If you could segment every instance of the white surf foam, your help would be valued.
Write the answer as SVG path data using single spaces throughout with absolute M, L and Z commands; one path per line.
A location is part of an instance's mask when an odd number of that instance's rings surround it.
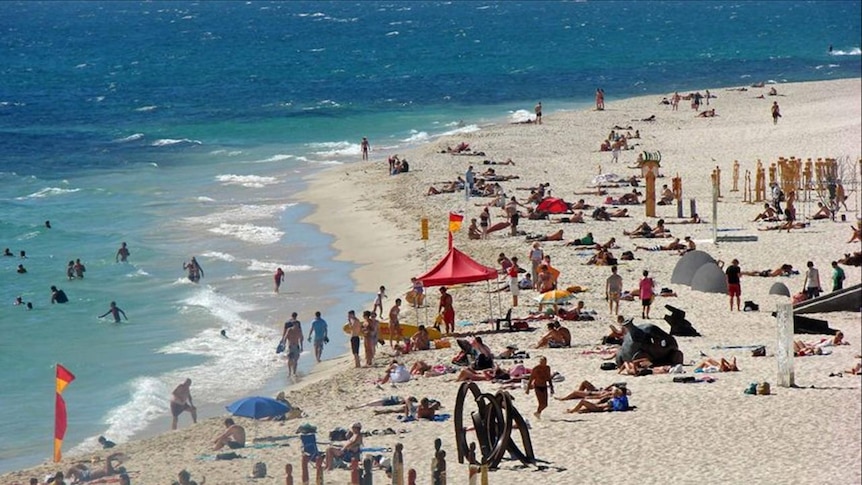
M 73 193 L 80 191 L 80 189 L 67 189 L 55 187 L 47 187 L 26 196 L 21 197 L 17 197 L 16 200 L 36 199 Z
M 228 262 L 233 262 L 236 258 L 231 254 L 214 251 L 208 251 L 201 254 L 201 256 L 211 259 L 215 259 Z
M 261 261 L 253 259 L 249 262 L 248 270 L 257 272 L 274 273 L 279 267 L 287 273 L 293 272 L 308 271 L 312 269 L 312 267 L 308 265 L 291 265 L 268 261 Z
M 135 141 L 142 139 L 145 135 L 142 133 L 136 133 L 131 135 L 113 140 L 113 143 L 125 143 Z
M 289 203 L 287 204 L 257 205 L 243 205 L 222 211 L 201 216 L 197 216 L 184 218 L 186 222 L 198 224 L 213 225 L 222 223 L 237 222 L 243 222 L 266 219 L 270 219 L 282 212 L 288 207 L 296 205 L 296 203 Z
M 430 137 L 428 133 L 423 131 L 411 130 L 411 135 L 407 138 L 400 141 L 407 143 L 415 143 L 427 141 Z
M 361 152 L 360 144 L 346 141 L 341 141 L 337 142 L 332 142 L 314 143 L 307 145 L 314 155 L 325 158 L 351 156 L 359 156 Z
M 862 49 L 859 47 L 855 47 L 847 51 L 843 50 L 834 50 L 828 54 L 834 56 L 857 56 L 862 55 Z
M 214 177 L 224 185 L 235 185 L 250 188 L 260 188 L 277 183 L 278 180 L 274 177 L 267 176 L 247 175 L 225 174 L 221 174 Z
M 217 227 L 209 229 L 209 232 L 216 234 L 235 238 L 246 242 L 263 245 L 277 243 L 285 233 L 274 227 L 264 226 L 258 226 L 250 224 L 231 224 L 223 223 Z
M 183 144 L 198 145 L 202 145 L 202 141 L 187 139 L 159 139 L 153 142 L 151 146 L 158 147 L 163 147 Z
M 509 119 L 511 123 L 523 123 L 532 120 L 533 116 L 529 111 L 525 110 L 518 110 L 510 113 Z

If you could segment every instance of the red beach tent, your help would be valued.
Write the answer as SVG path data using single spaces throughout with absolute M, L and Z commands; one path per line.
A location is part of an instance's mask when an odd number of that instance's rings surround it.
M 569 211 L 569 205 L 562 199 L 550 197 L 545 197 L 537 206 L 535 210 L 538 212 L 545 212 L 555 214 L 565 213 Z
M 477 262 L 464 253 L 453 247 L 449 251 L 433 268 L 423 275 L 417 277 L 425 287 L 452 285 L 497 279 L 498 274 L 496 269 L 485 266 Z

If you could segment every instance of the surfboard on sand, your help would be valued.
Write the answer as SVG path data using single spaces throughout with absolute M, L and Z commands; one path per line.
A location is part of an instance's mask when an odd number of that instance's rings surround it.
M 411 338 L 418 330 L 418 325 L 402 324 L 400 325 L 402 338 Z M 389 340 L 389 327 L 388 322 L 380 321 L 378 337 L 382 340 Z M 436 340 L 442 338 L 442 335 L 440 331 L 432 327 L 426 327 L 429 336 L 429 340 Z M 350 333 L 350 329 L 348 324 L 344 324 L 342 328 L 345 333 L 349 335 Z

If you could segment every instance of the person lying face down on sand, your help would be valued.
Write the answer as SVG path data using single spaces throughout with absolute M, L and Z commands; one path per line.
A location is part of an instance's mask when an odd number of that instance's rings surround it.
M 606 400 L 601 400 L 597 403 L 594 403 L 585 398 L 578 402 L 575 407 L 567 410 L 567 413 L 581 413 L 604 412 L 617 412 L 628 411 L 630 408 L 626 391 L 619 387 L 613 387 L 612 392 L 612 396 Z
M 546 235 L 539 235 L 531 234 L 526 236 L 525 239 L 528 242 L 538 242 L 559 241 L 563 241 L 563 230 L 561 229 L 557 231 Z
M 87 482 L 120 474 L 126 472 L 125 468 L 121 467 L 114 467 L 114 461 L 118 465 L 123 462 L 127 456 L 122 453 L 117 452 L 109 455 L 105 460 L 104 468 L 98 469 L 93 465 L 100 460 L 96 456 L 92 461 L 93 466 L 88 466 L 84 464 L 77 464 L 68 469 L 65 476 L 72 479 L 74 483 Z
M 443 186 L 438 189 L 432 185 L 427 191 L 426 195 L 437 195 L 443 193 L 455 193 L 453 192 L 464 190 L 466 183 L 459 175 L 455 181 L 443 182 Z
M 715 109 L 713 108 L 714 109 L 706 110 L 697 114 L 696 117 L 707 118 L 709 118 L 717 116 L 716 112 L 715 114 Z
M 680 242 L 679 238 L 674 238 L 672 241 L 664 245 L 648 246 L 650 247 L 644 246 L 636 245 L 635 250 L 658 251 L 678 251 L 686 249 L 686 245 Z
M 656 228 L 651 228 L 647 222 L 645 221 L 640 224 L 632 231 L 623 231 L 623 234 L 635 238 L 671 237 L 670 232 L 665 226 L 665 222 L 664 219 L 659 219 L 656 224 Z
M 608 266 L 612 266 L 617 264 L 618 260 L 613 254 L 613 253 L 606 249 L 600 248 L 594 255 L 589 258 L 585 264 L 587 265 Z
M 641 358 L 630 361 L 626 361 L 618 368 L 618 374 L 624 375 L 639 376 L 654 374 L 665 374 L 670 372 L 672 366 L 654 366 L 652 362 L 647 358 Z
M 759 271 L 742 271 L 741 274 L 747 276 L 770 277 L 786 276 L 790 276 L 794 274 L 798 274 L 798 272 L 793 269 L 792 265 L 788 264 L 783 264 L 775 269 L 769 270 L 770 269 Z

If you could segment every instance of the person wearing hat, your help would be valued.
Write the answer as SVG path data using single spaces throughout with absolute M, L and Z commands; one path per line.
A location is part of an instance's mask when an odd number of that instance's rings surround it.
M 341 446 L 331 446 L 327 448 L 325 462 L 326 470 L 331 471 L 336 464 L 336 460 L 341 464 L 349 464 L 355 458 L 359 460 L 363 438 L 361 430 L 361 423 L 355 422 L 351 427 L 347 442 Z

